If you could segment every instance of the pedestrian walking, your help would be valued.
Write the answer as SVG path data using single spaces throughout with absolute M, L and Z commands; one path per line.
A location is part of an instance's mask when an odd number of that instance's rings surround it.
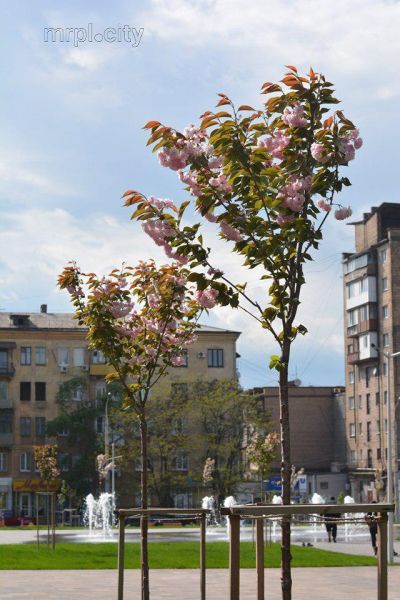
M 326 529 L 328 536 L 328 542 L 332 542 L 332 539 L 335 544 L 337 540 L 337 521 L 341 518 L 341 513 L 332 513 L 324 515 L 324 520 Z M 330 504 L 335 504 L 335 497 L 330 497 Z
M 377 555 L 377 531 L 378 533 L 377 513 L 375 512 L 368 512 L 365 518 L 366 521 L 369 528 L 372 546 L 373 548 L 374 554 Z M 373 503 L 376 504 L 375 500 Z

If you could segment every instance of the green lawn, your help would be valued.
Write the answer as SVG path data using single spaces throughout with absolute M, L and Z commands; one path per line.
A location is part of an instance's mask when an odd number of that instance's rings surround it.
M 43 544 L 38 551 L 34 544 L 17 544 L 0 546 L 0 569 L 24 570 L 32 569 L 114 569 L 117 564 L 117 545 L 113 543 L 100 543 L 96 544 L 84 543 L 59 543 L 54 553 Z M 199 568 L 199 544 L 195 542 L 150 542 L 149 547 L 150 568 Z M 318 567 L 363 566 L 376 565 L 376 558 L 366 556 L 357 556 L 296 546 L 292 546 L 293 567 Z M 228 568 L 228 542 L 214 542 L 207 544 L 207 567 L 212 568 Z M 255 551 L 251 542 L 241 542 L 241 566 L 245 568 L 255 567 Z M 127 568 L 139 568 L 139 543 L 126 543 L 125 564 Z M 265 566 L 279 568 L 280 558 L 280 546 L 276 544 L 266 546 Z

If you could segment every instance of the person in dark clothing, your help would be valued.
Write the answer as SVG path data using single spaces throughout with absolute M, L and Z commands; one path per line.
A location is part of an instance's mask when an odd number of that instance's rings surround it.
M 336 543 L 337 537 L 337 521 L 341 518 L 341 513 L 329 513 L 324 516 L 325 525 L 328 536 L 328 542 L 332 542 L 332 538 L 334 543 Z M 331 496 L 330 504 L 335 504 L 335 498 Z
M 378 525 L 376 517 L 377 517 L 377 513 L 375 511 L 374 513 L 370 512 L 366 515 L 365 519 L 368 525 L 370 533 L 372 546 L 374 551 L 374 554 L 377 555 L 377 539 Z M 373 503 L 376 504 L 375 500 Z

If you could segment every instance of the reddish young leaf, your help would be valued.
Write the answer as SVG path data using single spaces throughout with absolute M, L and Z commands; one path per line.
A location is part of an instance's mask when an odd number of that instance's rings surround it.
M 157 121 L 152 120 L 147 123 L 146 124 L 143 128 L 144 129 L 150 129 L 156 127 L 157 127 L 162 124 L 161 123 Z
M 295 66 L 289 65 L 285 65 L 286 67 L 287 68 L 297 73 L 297 68 Z
M 231 101 L 226 97 L 222 97 L 220 101 L 218 102 L 216 106 L 219 107 L 217 106 L 227 105 L 231 104 Z
M 242 105 L 240 106 L 239 106 L 238 110 L 241 111 L 255 111 L 255 109 L 248 105 Z

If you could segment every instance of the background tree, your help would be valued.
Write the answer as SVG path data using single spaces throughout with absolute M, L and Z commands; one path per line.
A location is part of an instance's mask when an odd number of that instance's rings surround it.
M 124 194 L 128 206 L 135 205 L 134 219 L 142 220 L 145 232 L 170 255 L 176 254 L 187 258 L 192 269 L 191 280 L 196 282 L 203 305 L 210 309 L 217 303 L 242 308 L 273 336 L 279 352 L 271 357 L 270 366 L 279 372 L 281 439 L 283 502 L 289 506 L 291 494 L 291 467 L 288 388 L 288 371 L 292 344 L 298 334 L 306 334 L 305 326 L 296 322 L 304 276 L 304 264 L 312 259 L 310 252 L 318 248 L 322 235 L 322 228 L 332 208 L 336 205 L 335 218 L 341 220 L 350 216 L 352 211 L 334 202 L 336 193 L 351 182 L 339 172 L 353 157 L 363 143 L 355 126 L 338 110 L 329 115 L 330 106 L 339 103 L 333 94 L 332 85 L 324 76 L 311 70 L 306 76 L 298 74 L 296 67 L 289 66 L 289 71 L 279 83 L 264 82 L 260 93 L 270 96 L 259 111 L 248 105 L 235 106 L 228 96 L 219 93 L 218 112 L 206 111 L 201 117 L 199 126 L 189 126 L 182 133 L 155 120 L 147 123 L 145 127 L 151 131 L 148 142 L 158 154 L 161 165 L 176 171 L 194 200 L 193 207 L 201 218 L 216 224 L 221 238 L 234 244 L 233 249 L 243 260 L 243 264 L 250 269 L 259 268 L 261 281 L 267 281 L 264 298 L 260 299 L 247 290 L 246 284 L 236 283 L 221 270 L 199 232 L 200 224 L 183 224 L 183 216 L 191 201 L 185 201 L 179 208 L 168 206 L 158 199 L 130 190 Z M 291 599 L 290 536 L 290 520 L 282 518 L 282 598 Z
M 50 483 L 59 477 L 60 471 L 57 465 L 57 453 L 58 449 L 57 445 L 45 444 L 47 445 L 34 446 L 34 457 L 36 468 L 39 472 L 41 479 L 44 480 L 46 487 L 46 511 L 45 511 L 47 530 L 47 544 L 50 545 L 50 523 L 53 531 L 53 550 L 55 545 L 55 536 L 54 532 L 55 526 L 55 506 L 54 495 L 49 492 Z M 39 519 L 37 519 L 37 524 L 38 544 L 39 542 Z M 48 501 L 51 497 L 51 502 Z
M 262 435 L 255 429 L 250 438 L 246 450 L 246 455 L 249 462 L 250 469 L 254 468 L 259 474 L 261 482 L 261 497 L 263 496 L 264 492 L 263 482 L 270 469 L 270 466 L 278 451 L 280 441 L 278 432 L 273 432 Z
M 87 401 L 88 392 L 86 379 L 82 377 L 74 377 L 60 384 L 56 399 L 59 406 L 59 415 L 47 423 L 47 434 L 54 438 L 58 437 L 60 448 L 59 449 L 75 459 L 68 462 L 68 470 L 63 471 L 63 477 L 69 486 L 75 490 L 76 501 L 81 504 L 85 496 L 94 490 L 98 489 L 98 477 L 96 467 L 96 456 L 104 449 L 104 442 L 103 435 L 98 434 L 95 427 L 97 418 L 104 415 L 104 404 L 99 398 L 96 404 Z M 73 398 L 78 394 L 81 399 L 77 402 Z M 60 432 L 64 432 L 68 435 L 59 437 Z
M 180 265 L 186 261 L 179 255 L 174 256 L 178 260 L 171 265 L 156 266 L 154 261 L 141 262 L 135 267 L 125 265 L 119 270 L 115 269 L 106 277 L 99 278 L 93 273 L 85 274 L 73 263 L 65 268 L 59 279 L 59 286 L 70 293 L 78 321 L 88 328 L 89 347 L 100 350 L 115 371 L 106 377 L 111 381 L 118 381 L 123 390 L 123 407 L 136 414 L 140 425 L 141 455 L 141 509 L 147 509 L 148 505 L 147 402 L 152 388 L 164 374 L 169 366 L 182 364 L 184 348 L 192 342 L 200 309 L 200 305 L 194 297 L 194 292 L 187 284 L 189 272 Z M 149 580 L 147 540 L 148 536 L 148 523 L 146 515 L 141 517 L 141 558 L 142 600 L 149 600 Z M 170 201 L 155 199 L 155 205 L 175 208 Z M 166 234 L 167 229 L 161 228 L 162 235 Z

